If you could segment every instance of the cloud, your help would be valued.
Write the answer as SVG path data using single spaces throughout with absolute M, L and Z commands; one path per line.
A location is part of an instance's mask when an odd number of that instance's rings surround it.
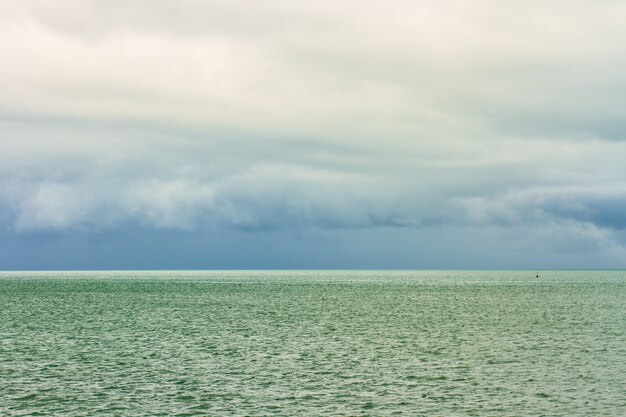
M 494 240 L 510 234 L 525 243 L 524 226 L 535 239 L 558 251 L 584 247 L 591 252 L 622 244 L 626 146 L 625 5 L 615 1 L 585 2 L 533 1 L 516 4 L 482 0 L 469 3 L 457 1 L 274 2 L 270 5 L 238 1 L 89 1 L 63 0 L 52 3 L 27 0 L 6 5 L 0 13 L 0 90 L 0 218 L 7 233 L 101 233 L 133 225 L 159 231 L 235 230 L 262 233 L 308 233 L 317 229 L 357 234 L 370 229 L 414 231 L 454 229 L 471 236 L 473 228 L 485 228 Z M 558 239 L 539 232 L 551 229 Z
M 410 154 L 376 154 L 371 150 L 327 152 L 322 145 L 309 145 L 304 153 L 267 140 L 265 151 L 247 153 L 231 142 L 212 141 L 210 145 L 193 145 L 170 153 L 168 141 L 161 150 L 155 141 L 144 144 L 144 151 L 116 157 L 83 149 L 84 157 L 49 154 L 37 158 L 35 167 L 30 159 L 7 158 L 0 188 L 0 200 L 13 214 L 11 221 L 16 231 L 101 229 L 133 221 L 148 227 L 190 230 L 204 224 L 251 230 L 294 230 L 311 228 L 428 227 L 447 224 L 468 225 L 495 225 L 501 227 L 535 226 L 563 221 L 611 229 L 623 229 L 624 221 L 621 211 L 625 195 L 620 175 L 621 145 L 613 143 L 576 144 L 555 163 L 551 154 L 541 155 L 547 148 L 539 143 L 535 151 L 529 142 L 492 147 L 469 160 L 455 156 L 422 159 Z M 552 143 L 551 148 L 558 152 L 558 144 Z M 129 139 L 136 135 L 131 128 Z
M 77 197 L 77 191 L 64 184 L 42 183 L 33 188 L 30 193 L 23 198 L 16 209 L 17 215 L 15 221 L 15 228 L 19 231 L 26 231 L 40 229 L 65 229 L 81 222 L 89 212 L 91 207 L 87 199 Z
M 465 220 L 476 223 L 498 224 L 507 226 L 532 223 L 539 224 L 559 219 L 584 224 L 589 224 L 601 228 L 621 230 L 626 228 L 626 216 L 622 209 L 626 203 L 626 190 L 622 185 L 613 189 L 602 190 L 581 188 L 575 189 L 544 188 L 522 191 L 510 192 L 490 197 L 479 197 L 461 198 L 456 202 L 461 209 Z
M 626 8 L 619 2 L 569 2 L 566 10 L 560 2 L 533 2 L 515 5 L 489 1 L 471 2 L 384 2 L 370 0 L 366 3 L 278 2 L 269 7 L 241 2 L 178 2 L 175 8 L 167 2 L 128 1 L 124 2 L 63 1 L 50 5 L 30 0 L 5 12 L 0 47 L 6 63 L 1 70 L 5 113 L 113 120 L 136 120 L 157 125 L 205 128 L 218 126 L 280 134 L 306 133 L 319 139 L 375 140 L 392 134 L 394 141 L 445 140 L 454 135 L 493 135 L 576 136 L 621 140 L 624 136 L 624 93 L 626 82 L 622 72 Z

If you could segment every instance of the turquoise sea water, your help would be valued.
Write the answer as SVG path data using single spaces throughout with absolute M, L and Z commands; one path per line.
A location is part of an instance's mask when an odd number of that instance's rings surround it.
M 295 272 L 108 272 L 0 273 L 0 415 L 5 416 L 170 416 L 438 416 L 626 416 L 626 271 L 544 271 L 536 279 L 534 271 L 447 272 L 383 272 L 379 271 Z

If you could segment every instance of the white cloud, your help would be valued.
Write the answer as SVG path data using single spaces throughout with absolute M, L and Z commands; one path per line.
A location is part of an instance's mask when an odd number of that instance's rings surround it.
M 22 189 L 22 198 L 14 209 L 16 214 L 14 227 L 17 231 L 24 232 L 35 230 L 65 230 L 73 228 L 84 222 L 94 209 L 92 201 L 78 190 L 65 184 L 51 183 L 41 183 L 25 193 Z
M 160 126 L 208 128 L 223 127 L 286 135 L 307 135 L 322 139 L 362 141 L 393 137 L 394 143 L 415 141 L 431 144 L 457 137 L 493 137 L 501 131 L 516 133 L 624 137 L 624 95 L 618 92 L 626 88 L 624 48 L 626 7 L 620 2 L 550 2 L 503 3 L 491 1 L 397 2 L 280 2 L 268 4 L 241 2 L 147 2 L 31 1 L 5 11 L 0 44 L 4 64 L 0 70 L 3 95 L 0 105 L 8 113 L 103 120 L 133 120 Z
M 185 229 L 192 228 L 202 212 L 210 210 L 213 204 L 213 191 L 208 187 L 201 184 L 196 184 L 180 181 L 164 181 L 152 180 L 145 183 L 133 184 L 123 190 L 121 205 L 125 207 L 131 215 L 137 217 L 143 222 L 161 228 L 180 228 Z

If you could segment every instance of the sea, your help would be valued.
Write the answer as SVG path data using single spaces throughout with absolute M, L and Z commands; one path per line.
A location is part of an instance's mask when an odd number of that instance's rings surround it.
M 626 271 L 538 271 L 503 271 L 136 271 L 128 272 L 0 272 L 0 416 L 525 416 L 626 416 Z

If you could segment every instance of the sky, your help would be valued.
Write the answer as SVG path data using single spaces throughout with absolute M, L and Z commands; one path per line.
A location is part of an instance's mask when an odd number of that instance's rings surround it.
M 273 1 L 209 0 L 0 0 L 0 269 L 467 269 L 626 268 L 626 2 L 615 0 L 581 1 L 411 0 Z

